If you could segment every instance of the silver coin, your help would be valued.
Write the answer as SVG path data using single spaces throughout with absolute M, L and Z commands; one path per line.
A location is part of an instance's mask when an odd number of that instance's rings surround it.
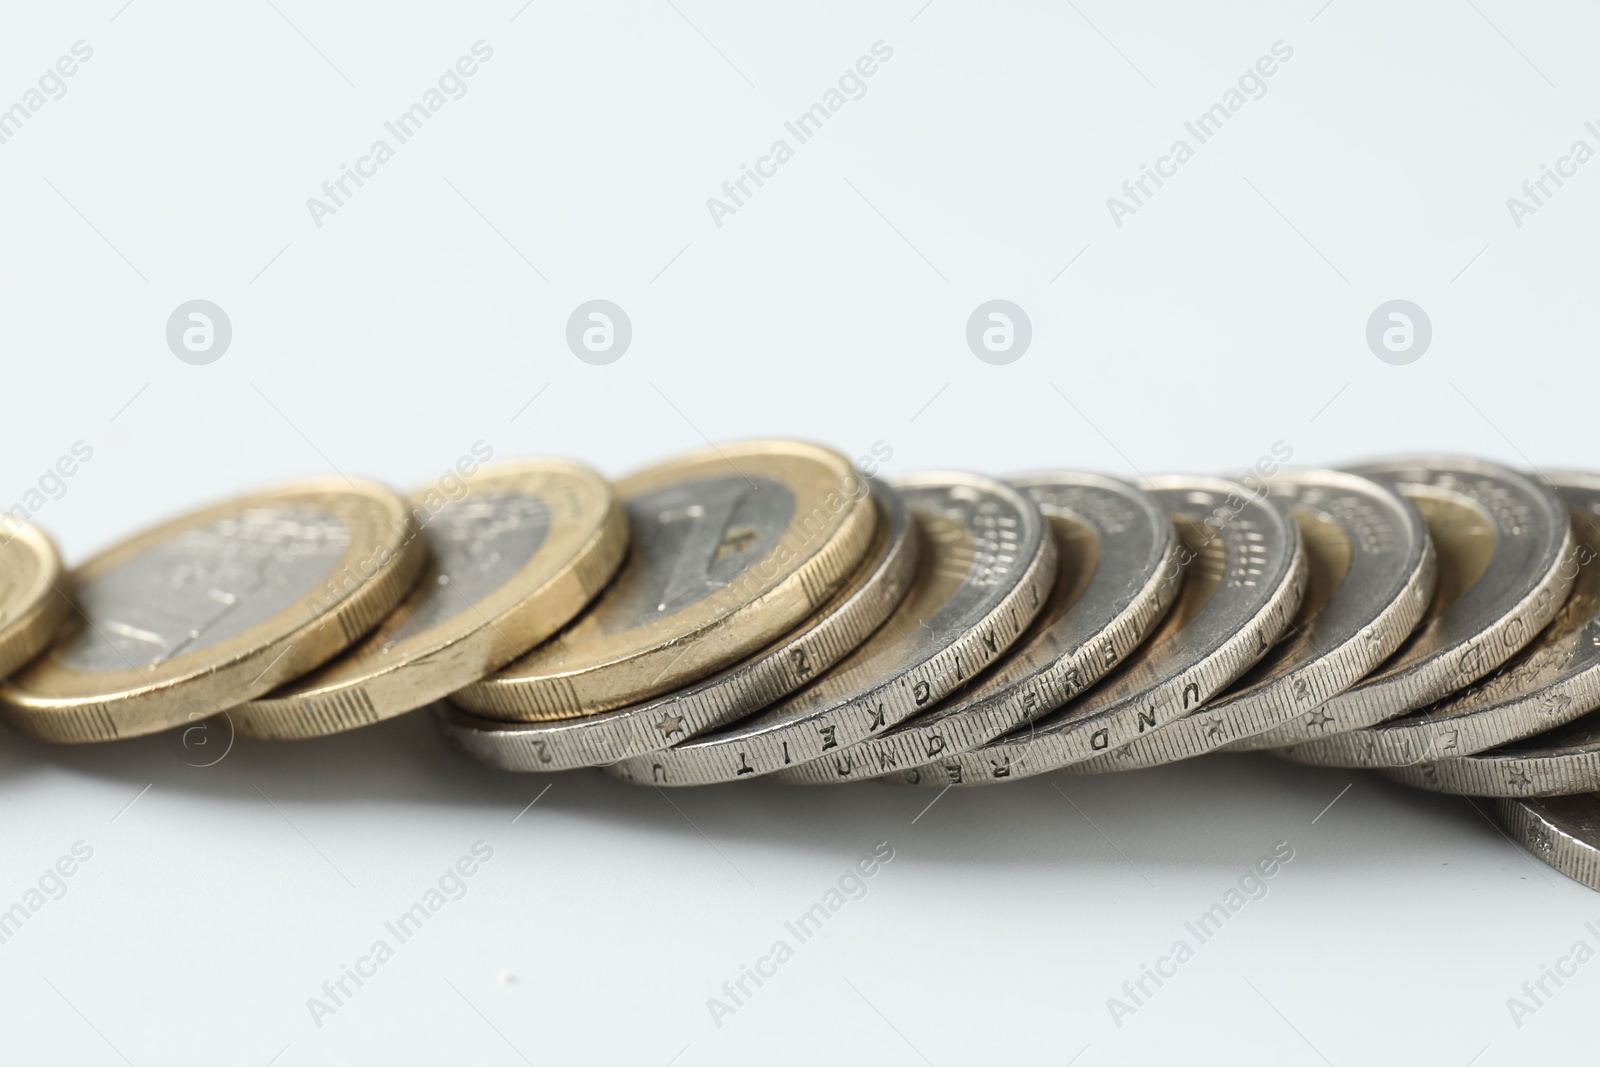
M 1057 572 L 1053 590 L 1031 627 L 1006 656 L 970 685 L 931 710 L 827 758 L 778 772 L 773 780 L 818 784 L 873 777 L 953 752 L 966 751 L 1058 707 L 1087 688 L 1127 657 L 1159 622 L 1174 599 L 1182 573 L 1174 565 L 1178 550 L 1171 522 L 1165 511 L 1147 494 L 1126 483 L 1094 474 L 1046 473 L 1009 480 L 1013 486 L 1026 492 L 1044 515 L 1057 543 Z
M 1593 889 L 1600 889 L 1600 796 L 1585 794 L 1581 795 L 1534 799 L 1502 799 L 1495 802 L 1496 816 L 1512 837 L 1524 844 L 1534 855 L 1551 867 Z
M 1472 755 L 1447 760 L 1427 761 L 1412 766 L 1382 769 L 1385 776 L 1411 786 L 1437 792 L 1483 797 L 1528 797 L 1570 795 L 1600 791 L 1600 710 L 1543 734 Z
M 1064 769 L 1075 774 L 1104 773 L 1158 765 L 1195 756 L 1286 722 L 1359 681 L 1393 653 L 1417 625 L 1433 593 L 1436 569 L 1433 551 L 1421 514 L 1398 493 L 1359 475 L 1329 470 L 1283 470 L 1270 481 L 1270 494 L 1291 509 L 1309 560 L 1307 589 L 1296 617 L 1276 646 L 1251 670 L 1194 714 L 1174 721 L 1109 753 Z
M 1166 476 L 1140 482 L 1172 515 L 1182 547 L 1178 560 L 1186 572 L 1177 602 L 1147 644 L 1098 687 L 1054 713 L 982 747 L 908 771 L 890 780 L 919 785 L 981 785 L 1043 773 L 1098 756 L 1195 711 L 1264 656 L 1292 620 L 1304 593 L 1307 559 L 1295 524 L 1284 506 L 1233 481 L 1199 476 Z
M 1018 638 L 1044 603 L 1055 577 L 1056 553 L 1039 510 L 1024 494 L 1001 483 L 977 475 L 940 473 L 914 476 L 894 482 L 912 513 L 922 541 L 918 575 L 908 596 L 872 638 L 814 683 L 754 717 L 727 729 L 654 754 L 620 761 L 607 772 L 638 783 L 675 786 L 741 780 L 821 758 L 884 730 L 933 705 L 992 663 Z
M 1531 642 L 1492 674 L 1422 710 L 1373 726 L 1283 750 L 1280 754 L 1297 762 L 1346 767 L 1401 766 L 1468 755 L 1559 726 L 1600 707 L 1600 548 L 1600 477 L 1586 474 L 1557 474 L 1548 476 L 1570 511 L 1577 546 L 1563 561 L 1563 570 L 1576 576 L 1567 600 L 1556 616 Z
M 878 515 L 873 540 L 862 563 L 838 591 L 802 625 L 760 653 L 693 686 L 638 705 L 575 719 L 522 723 L 488 719 L 449 705 L 436 705 L 436 723 L 453 746 L 487 764 L 507 770 L 547 772 L 602 765 L 671 746 L 764 708 L 820 675 L 874 632 L 904 597 L 915 575 L 919 545 L 905 504 L 894 491 L 875 483 L 871 492 Z
M 1450 457 L 1418 457 L 1367 465 L 1354 470 L 1401 492 L 1423 512 L 1437 554 L 1439 575 L 1432 602 L 1418 629 L 1376 673 L 1290 723 L 1228 746 L 1231 750 L 1285 747 L 1369 726 L 1433 703 L 1493 670 L 1534 637 L 1558 612 L 1574 577 L 1561 563 L 1572 550 L 1571 523 L 1557 493 L 1517 472 L 1479 460 Z

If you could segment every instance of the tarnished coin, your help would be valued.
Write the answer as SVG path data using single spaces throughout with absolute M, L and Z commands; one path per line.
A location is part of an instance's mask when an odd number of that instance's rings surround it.
M 0 679 L 8 676 L 43 652 L 72 608 L 66 595 L 67 583 L 59 553 L 50 538 L 40 530 L 8 513 L 0 512 Z
M 1107 752 L 1194 711 L 1265 655 L 1292 619 L 1304 594 L 1308 563 L 1299 535 L 1286 507 L 1233 481 L 1200 476 L 1164 476 L 1139 483 L 1172 515 L 1181 546 L 1177 562 L 1186 571 L 1177 601 L 1155 633 L 1122 667 L 1094 689 L 1055 712 L 982 747 L 910 770 L 890 780 L 919 785 L 981 785 L 1044 773 Z
M 1394 488 L 1413 502 L 1424 515 L 1437 554 L 1438 575 L 1433 599 L 1418 629 L 1377 672 L 1290 723 L 1228 746 L 1232 750 L 1284 747 L 1372 725 L 1423 707 L 1471 683 L 1505 661 L 1551 620 L 1568 592 L 1574 574 L 1561 563 L 1572 550 L 1571 523 L 1557 493 L 1514 471 L 1479 460 L 1450 457 L 1418 457 L 1366 465 L 1353 471 Z
M 1600 796 L 1591 794 L 1533 799 L 1502 799 L 1495 802 L 1495 815 L 1513 838 L 1521 842 L 1538 858 L 1553 868 L 1591 888 L 1600 890 Z
M 86 742 L 141 735 L 192 722 L 260 695 L 315 668 L 360 638 L 398 605 L 415 581 L 427 555 L 403 497 L 380 485 L 343 479 L 323 479 L 286 485 L 207 507 L 138 534 L 89 560 L 73 572 L 75 625 L 46 654 L 0 688 L 0 715 L 20 732 L 51 741 Z
M 603 588 L 626 555 L 628 517 L 606 480 L 589 468 L 561 460 L 519 460 L 479 468 L 458 500 L 447 501 L 421 526 L 431 557 L 411 595 L 366 638 L 311 674 L 229 711 L 240 736 L 271 739 L 292 739 L 331 734 L 376 722 L 428 704 L 494 671 L 547 638 L 576 616 Z M 411 496 L 415 515 L 434 490 L 431 486 Z
M 906 595 L 916 571 L 918 545 L 907 509 L 897 494 L 879 482 L 871 492 L 878 515 L 872 545 L 856 571 L 823 606 L 796 629 L 756 655 L 694 685 L 638 705 L 574 719 L 537 723 L 512 723 L 488 719 L 445 704 L 436 709 L 436 721 L 446 739 L 462 751 L 492 766 L 515 771 L 554 771 L 610 764 L 628 757 L 663 749 L 754 713 L 815 679 L 877 629 Z
M 675 786 L 741 780 L 821 758 L 890 727 L 938 701 L 993 662 L 1017 639 L 1044 603 L 1054 578 L 1057 555 L 1038 509 L 1023 493 L 991 479 L 969 474 L 928 473 L 894 481 L 912 514 L 922 542 L 917 575 L 908 596 L 868 641 L 817 681 L 754 717 L 667 750 L 618 762 L 608 772 L 637 783 Z
M 693 683 L 766 647 L 816 611 L 859 564 L 871 539 L 875 518 L 866 483 L 838 452 L 799 442 L 758 441 L 703 450 L 632 474 L 615 484 L 631 518 L 631 553 L 613 583 L 585 613 L 553 639 L 453 697 L 453 702 L 481 716 L 513 721 L 539 721 L 573 718 L 634 704 Z
M 1490 676 L 1422 710 L 1372 726 L 1284 750 L 1279 754 L 1297 762 L 1346 767 L 1402 766 L 1472 754 L 1562 725 L 1600 706 L 1600 521 L 1600 476 L 1563 473 L 1548 476 L 1570 511 L 1576 547 L 1563 561 L 1563 572 L 1576 576 L 1566 602 L 1556 616 L 1532 641 Z
M 966 751 L 1064 704 L 1125 659 L 1170 608 L 1181 576 L 1172 524 L 1165 510 L 1148 495 L 1126 483 L 1092 474 L 1046 473 L 1009 480 L 1036 503 L 1056 541 L 1057 563 L 1055 586 L 1030 627 L 1000 662 L 936 707 L 828 757 L 778 772 L 773 780 L 821 784 L 876 776 L 919 764 L 948 753 Z
M 1195 714 L 1174 721 L 1107 754 L 1065 768 L 1069 773 L 1101 773 L 1160 765 L 1215 750 L 1229 742 L 1282 724 L 1360 680 L 1393 653 L 1417 625 L 1432 595 L 1436 571 L 1433 551 L 1420 513 L 1399 494 L 1371 480 L 1342 471 L 1283 469 L 1270 483 L 1270 494 L 1290 508 L 1309 559 L 1307 589 L 1296 617 L 1279 642 L 1253 669 Z
M 1484 797 L 1535 797 L 1600 792 L 1600 710 L 1548 732 L 1461 758 L 1422 762 L 1412 766 L 1381 769 L 1386 776 L 1404 784 L 1437 792 Z

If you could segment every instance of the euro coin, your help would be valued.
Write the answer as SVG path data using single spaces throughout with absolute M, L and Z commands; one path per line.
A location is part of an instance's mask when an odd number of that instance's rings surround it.
M 613 583 L 585 613 L 555 637 L 494 674 L 459 691 L 453 701 L 480 716 L 513 721 L 568 719 L 630 705 L 686 686 L 759 651 L 814 613 L 860 562 L 871 539 L 875 518 L 867 487 L 843 455 L 814 445 L 760 440 L 702 451 L 629 475 L 615 485 L 631 520 L 631 553 Z
M 1489 750 L 1452 759 L 1428 760 L 1410 766 L 1381 769 L 1386 776 L 1410 786 L 1437 792 L 1484 797 L 1522 797 L 1553 796 L 1600 792 L 1600 710 L 1550 731 Z
M 361 637 L 397 606 L 416 580 L 427 553 L 401 496 L 375 483 L 324 478 L 287 485 L 215 504 L 140 533 L 89 560 L 72 573 L 77 622 L 44 656 L 0 687 L 0 715 L 22 733 L 52 741 L 87 742 L 137 736 L 192 722 L 258 696 L 319 666 Z
M 928 473 L 894 481 L 914 516 L 922 542 L 918 571 L 913 587 L 896 611 L 868 641 L 817 681 L 754 717 L 663 751 L 622 761 L 608 772 L 636 783 L 677 786 L 741 780 L 828 756 L 930 707 L 992 663 L 1013 643 L 1045 602 L 1055 575 L 1055 551 L 1037 507 L 1024 494 L 992 479 L 970 474 Z
M 1061 472 L 1009 480 L 1039 507 L 1056 543 L 1056 580 L 1048 598 L 1028 630 L 999 663 L 935 708 L 829 757 L 776 773 L 774 780 L 819 784 L 878 776 L 952 752 L 966 751 L 1058 707 L 1085 690 L 1129 655 L 1159 622 L 1174 600 L 1181 572 L 1174 564 L 1178 549 L 1170 518 L 1153 498 L 1127 483 L 1096 475 Z
M 1590 888 L 1600 890 L 1600 796 L 1591 794 L 1533 799 L 1502 799 L 1495 802 L 1495 815 L 1512 837 L 1522 843 L 1543 862 Z
M 1436 572 L 1434 554 L 1420 513 L 1396 491 L 1346 471 L 1283 470 L 1271 480 L 1270 493 L 1290 509 L 1308 556 L 1308 587 L 1294 622 L 1260 663 L 1194 715 L 1179 719 L 1108 754 L 1065 768 L 1070 774 L 1101 773 L 1158 765 L 1195 756 L 1284 723 L 1354 684 L 1389 657 L 1412 632 L 1432 597 Z
M 41 530 L 7 513 L 0 513 L 0 679 L 8 676 L 39 655 L 47 646 L 71 610 L 71 604 L 64 592 L 66 580 L 60 556 L 53 542 Z
M 1547 476 L 1569 509 L 1577 546 L 1564 562 L 1564 569 L 1575 574 L 1571 592 L 1558 614 L 1531 642 L 1493 673 L 1428 708 L 1373 726 L 1285 750 L 1281 755 L 1298 762 L 1347 767 L 1401 766 L 1468 755 L 1560 726 L 1600 706 L 1600 557 L 1600 477 L 1586 474 L 1552 474 Z
M 1354 469 L 1405 494 L 1423 512 L 1436 550 L 1439 574 L 1432 602 L 1420 626 L 1392 658 L 1369 677 L 1288 724 L 1228 746 L 1234 750 L 1285 747 L 1373 725 L 1426 706 L 1475 681 L 1503 663 L 1545 627 L 1561 607 L 1575 575 L 1564 563 L 1574 547 L 1567 510 L 1555 491 L 1509 469 L 1474 459 L 1426 457 L 1389 461 Z
M 1193 712 L 1262 658 L 1290 623 L 1304 595 L 1307 567 L 1305 552 L 1293 520 L 1284 505 L 1232 481 L 1200 476 L 1166 476 L 1140 482 L 1173 516 L 1181 546 L 1178 564 L 1185 570 L 1177 602 L 1147 643 L 1099 686 L 1055 712 L 983 746 L 905 772 L 891 781 L 921 785 L 976 785 L 1004 782 L 1053 770 L 1106 753 Z
M 239 736 L 287 740 L 324 735 L 364 726 L 428 704 L 483 677 L 552 635 L 584 608 L 612 577 L 627 551 L 628 518 L 608 483 L 590 468 L 559 460 L 522 460 L 482 467 L 468 480 L 465 493 L 428 514 L 421 528 L 431 557 L 411 595 L 366 638 L 311 674 L 229 711 Z M 435 489 L 431 486 L 412 495 L 413 514 L 421 514 Z
M 451 706 L 437 708 L 436 721 L 446 740 L 459 750 L 491 766 L 514 771 L 554 771 L 610 764 L 622 759 L 667 748 L 758 711 L 819 676 L 877 629 L 904 597 L 915 574 L 918 545 L 906 507 L 897 494 L 879 482 L 872 490 L 877 519 L 872 544 L 855 572 L 820 609 L 790 633 L 757 654 L 702 681 L 644 703 L 580 718 L 534 723 L 513 723 L 484 718 Z

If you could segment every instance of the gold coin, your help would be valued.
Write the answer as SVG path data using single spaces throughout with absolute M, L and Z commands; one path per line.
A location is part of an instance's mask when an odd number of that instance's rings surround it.
M 66 582 L 62 563 L 55 545 L 41 530 L 8 514 L 0 514 L 0 679 L 9 675 L 42 653 L 72 608 L 64 593 Z
M 525 460 L 487 466 L 471 479 L 468 494 L 441 507 L 422 527 L 432 555 L 420 581 L 402 605 L 361 642 L 306 677 L 228 712 L 240 736 L 277 739 L 319 736 L 356 728 L 423 706 L 484 677 L 546 639 L 577 615 L 611 579 L 626 553 L 629 532 L 626 513 L 606 480 L 587 467 L 559 460 Z M 431 486 L 411 497 L 415 508 L 434 490 Z
M 85 742 L 144 735 L 203 718 L 263 693 L 312 670 L 360 638 L 396 607 L 414 583 L 427 554 L 403 497 L 380 485 L 341 478 L 294 483 L 216 504 L 151 528 L 95 556 L 72 573 L 77 620 L 44 656 L 0 688 L 0 716 L 20 732 L 47 740 Z
M 801 623 L 827 600 L 865 555 L 876 521 L 867 486 L 842 454 L 815 445 L 780 441 L 758 441 L 704 450 L 640 471 L 616 483 L 627 510 L 632 532 L 630 554 L 614 582 L 586 613 L 559 635 L 497 673 L 454 694 L 452 701 L 481 715 L 508 721 L 541 721 L 577 717 L 631 705 L 690 684 L 759 651 Z

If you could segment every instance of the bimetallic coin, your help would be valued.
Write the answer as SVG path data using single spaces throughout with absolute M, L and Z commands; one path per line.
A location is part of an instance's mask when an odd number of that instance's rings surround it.
M 634 704 L 693 683 L 768 646 L 817 610 L 858 565 L 871 539 L 875 517 L 867 486 L 842 454 L 804 443 L 767 441 L 721 446 L 664 463 L 621 479 L 615 486 L 628 511 L 632 533 L 631 553 L 613 583 L 587 611 L 557 636 L 489 677 L 461 690 L 452 701 L 478 715 L 516 722 L 573 718 Z
M 1548 476 L 1570 511 L 1576 546 L 1563 562 L 1563 572 L 1576 576 L 1564 607 L 1534 639 L 1493 674 L 1427 708 L 1374 726 L 1287 749 L 1279 754 L 1297 762 L 1344 767 L 1401 766 L 1468 755 L 1560 726 L 1600 706 L 1600 521 L 1600 476 L 1562 473 Z
M 639 784 L 692 785 L 749 778 L 828 756 L 930 707 L 997 659 L 1016 640 L 1042 606 L 1054 579 L 1055 547 L 1037 507 L 1019 491 L 987 478 L 966 474 L 930 473 L 894 481 L 912 513 L 922 542 L 917 576 L 904 601 L 868 641 L 817 681 L 749 720 L 663 751 L 618 762 L 607 772 Z
M 1436 574 L 1434 554 L 1420 513 L 1399 494 L 1369 479 L 1343 472 L 1323 470 L 1283 470 L 1271 480 L 1271 495 L 1289 507 L 1306 549 L 1309 564 L 1307 590 L 1294 623 L 1261 662 L 1197 713 L 1170 723 L 1107 754 L 1065 768 L 1069 773 L 1103 773 L 1158 765 L 1198 755 L 1288 721 L 1360 680 L 1394 652 L 1415 627 L 1432 595 Z
M 628 757 L 664 749 L 760 710 L 815 679 L 874 632 L 904 597 L 915 575 L 918 545 L 906 507 L 897 494 L 880 483 L 872 486 L 878 516 L 873 541 L 862 564 L 830 600 L 796 629 L 755 656 L 690 687 L 642 704 L 580 718 L 540 723 L 511 723 L 484 718 L 454 707 L 439 706 L 435 719 L 446 739 L 462 751 L 492 766 L 515 771 L 554 771 L 609 764 Z
M 1367 465 L 1354 470 L 1401 492 L 1423 512 L 1437 554 L 1438 577 L 1432 602 L 1417 630 L 1377 672 L 1290 723 L 1228 746 L 1232 750 L 1285 747 L 1369 726 L 1425 706 L 1473 682 L 1504 662 L 1545 626 L 1559 610 L 1574 576 L 1562 563 L 1572 550 L 1571 523 L 1557 493 L 1512 470 L 1474 459 L 1421 457 Z
M 1512 837 L 1524 844 L 1537 858 L 1562 873 L 1593 889 L 1600 890 L 1600 795 L 1585 794 L 1541 799 L 1502 799 L 1495 802 L 1495 815 Z
M 1255 495 L 1234 481 L 1198 476 L 1165 476 L 1138 483 L 1172 514 L 1181 546 L 1177 563 L 1186 571 L 1177 602 L 1148 642 L 1101 685 L 1052 714 L 974 750 L 914 768 L 891 780 L 914 785 L 981 785 L 1048 772 L 1105 753 L 1195 711 L 1266 654 L 1294 616 L 1304 592 L 1308 564 L 1299 535 L 1286 507 L 1263 495 Z
M 239 736 L 270 739 L 291 739 L 325 735 L 364 726 L 428 704 L 488 674 L 543 641 L 578 614 L 605 586 L 626 554 L 628 519 L 607 481 L 591 469 L 561 460 L 522 460 L 480 468 L 459 500 L 445 502 L 422 526 L 431 559 L 410 596 L 365 639 L 313 673 L 229 712 Z M 434 490 L 431 486 L 412 496 L 414 515 Z
M 146 734 L 195 721 L 269 691 L 315 668 L 356 641 L 393 610 L 412 587 L 427 555 L 403 498 L 383 486 L 340 478 L 296 483 L 216 504 L 143 532 L 94 557 L 73 573 L 76 625 L 41 658 L 0 688 L 0 715 L 22 733 L 51 741 L 89 742 Z
M 71 610 L 71 604 L 64 593 L 67 583 L 59 553 L 50 538 L 40 530 L 9 513 L 0 512 L 0 679 L 8 676 L 43 652 Z
M 1121 662 L 1159 622 L 1174 599 L 1182 571 L 1174 565 L 1178 550 L 1169 515 L 1150 496 L 1126 483 L 1092 474 L 1048 473 L 1010 480 L 1010 484 L 1028 494 L 1045 517 L 1057 549 L 1056 581 L 1046 603 L 1025 634 L 997 664 L 938 706 L 831 756 L 776 773 L 774 780 L 818 784 L 871 777 L 918 765 L 943 754 L 968 750 L 1064 704 Z

